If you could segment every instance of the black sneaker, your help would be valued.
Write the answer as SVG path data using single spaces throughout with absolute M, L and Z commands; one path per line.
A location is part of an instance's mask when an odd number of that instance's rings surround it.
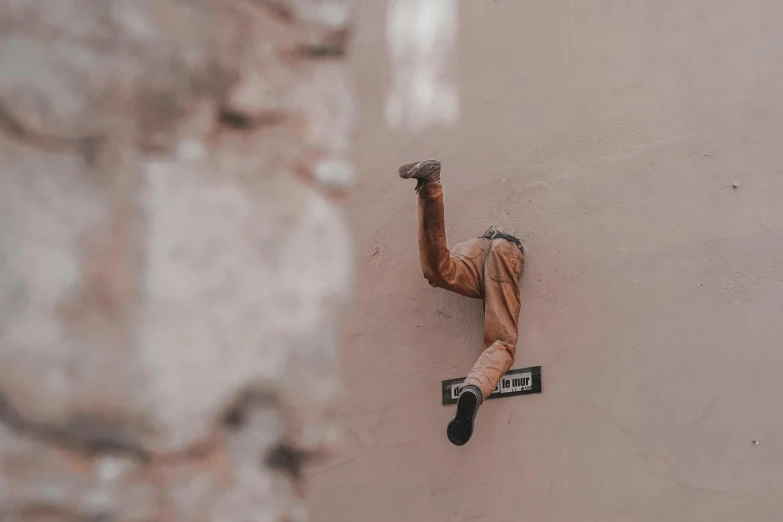
M 470 439 L 473 433 L 474 420 L 482 400 L 482 394 L 479 388 L 474 385 L 467 385 L 460 392 L 456 412 L 450 421 L 447 428 L 447 435 L 451 443 L 457 446 L 461 446 L 467 443 Z

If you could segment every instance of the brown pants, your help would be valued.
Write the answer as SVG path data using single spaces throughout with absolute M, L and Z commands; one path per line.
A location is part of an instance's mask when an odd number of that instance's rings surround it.
M 465 382 L 479 387 L 485 398 L 490 395 L 501 378 L 513 364 L 518 336 L 518 317 L 520 309 L 519 279 L 522 271 L 524 260 L 520 249 L 513 243 L 504 239 L 475 238 L 456 245 L 452 251 L 448 250 L 446 241 L 442 185 L 438 183 L 426 183 L 419 192 L 419 245 L 420 263 L 425 277 L 433 287 L 443 288 L 471 298 L 484 298 L 484 339 L 485 349 L 471 370 Z

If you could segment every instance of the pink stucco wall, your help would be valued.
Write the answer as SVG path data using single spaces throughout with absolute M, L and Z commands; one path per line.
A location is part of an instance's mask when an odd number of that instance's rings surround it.
M 314 472 L 309 484 L 315 522 L 569 521 L 783 521 L 783 269 L 783 3 L 778 0 L 651 0 L 638 2 L 558 0 L 462 0 L 457 53 L 462 112 L 459 124 L 415 135 L 389 131 L 382 116 L 389 75 L 384 39 L 386 2 L 357 1 L 358 29 L 353 42 L 353 67 L 361 106 L 356 155 L 361 177 L 350 205 L 358 244 L 356 305 L 344 347 L 346 441 L 342 452 Z M 525 239 L 528 255 L 521 291 L 523 304 L 516 366 L 543 365 L 544 394 L 492 400 L 481 409 L 474 439 L 461 450 L 448 444 L 444 426 L 453 411 L 440 405 L 439 380 L 465 375 L 481 350 L 481 303 L 429 288 L 418 269 L 414 186 L 396 178 L 398 164 L 427 156 L 443 160 L 448 229 L 451 243 L 482 233 L 489 224 L 503 225 Z

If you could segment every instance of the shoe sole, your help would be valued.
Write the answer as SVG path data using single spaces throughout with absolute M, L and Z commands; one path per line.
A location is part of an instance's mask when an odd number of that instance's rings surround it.
M 478 407 L 478 400 L 474 393 L 467 392 L 460 395 L 457 405 L 457 410 L 454 416 L 449 423 L 447 429 L 447 435 L 451 443 L 457 446 L 461 446 L 467 443 L 473 435 L 475 413 Z
M 416 174 L 421 171 L 424 167 L 431 166 L 435 166 L 440 165 L 440 161 L 436 160 L 424 160 L 419 162 L 415 165 L 409 170 L 405 173 L 398 173 L 402 179 L 408 179 L 415 178 Z

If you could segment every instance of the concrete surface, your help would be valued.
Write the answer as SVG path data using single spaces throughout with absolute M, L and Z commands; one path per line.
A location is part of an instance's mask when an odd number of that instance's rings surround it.
M 354 109 L 344 50 L 350 15 L 346 0 L 277 0 L 273 3 L 202 0 L 0 0 L 0 398 L 0 522 L 300 522 L 305 519 L 301 469 L 332 446 L 335 436 L 331 405 L 339 390 L 338 359 L 342 320 L 354 287 L 353 244 L 340 196 L 352 187 L 353 167 L 346 159 Z
M 774 521 L 783 519 L 783 410 L 775 404 L 783 394 L 783 175 L 783 3 L 776 0 L 665 0 L 644 2 L 552 0 L 473 0 L 460 3 L 458 59 L 462 119 L 455 125 L 415 136 L 387 130 L 382 109 L 390 75 L 383 37 L 385 2 L 358 2 L 358 29 L 353 44 L 353 68 L 361 106 L 356 155 L 361 177 L 351 203 L 360 277 L 355 310 L 344 348 L 346 443 L 341 455 L 316 470 L 310 480 L 314 521 L 581 521 Z M 440 406 L 439 380 L 465 375 L 481 349 L 481 303 L 427 287 L 417 263 L 414 185 L 396 179 L 397 164 L 428 156 L 443 160 L 448 229 L 452 243 L 482 233 L 489 224 L 505 224 L 524 238 L 528 251 L 516 366 L 543 365 L 544 394 L 495 400 L 482 407 L 474 440 L 461 450 L 448 444 L 444 428 L 452 410 Z

